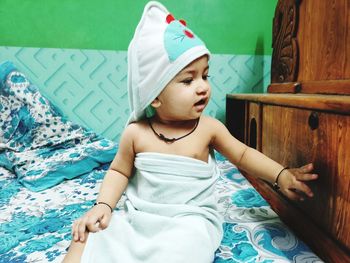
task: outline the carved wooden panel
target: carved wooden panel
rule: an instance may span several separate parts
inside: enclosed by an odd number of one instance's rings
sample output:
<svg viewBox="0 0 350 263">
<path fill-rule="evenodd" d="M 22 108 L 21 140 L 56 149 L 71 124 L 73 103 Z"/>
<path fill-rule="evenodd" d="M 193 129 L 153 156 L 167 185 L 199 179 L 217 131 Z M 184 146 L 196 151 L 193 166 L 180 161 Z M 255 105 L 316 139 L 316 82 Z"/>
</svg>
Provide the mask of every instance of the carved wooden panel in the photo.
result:
<svg viewBox="0 0 350 263">
<path fill-rule="evenodd" d="M 274 83 L 292 82 L 297 79 L 298 69 L 298 43 L 297 45 L 296 35 L 298 27 L 298 16 L 299 0 L 279 0 L 277 4 L 273 21 L 273 44 L 272 42 L 273 49 L 271 71 L 271 82 Z"/>
<path fill-rule="evenodd" d="M 350 0 L 329 0 L 325 1 L 315 0 L 279 0 L 276 7 L 273 25 L 273 51 L 271 67 L 271 83 L 268 88 L 268 93 L 284 93 L 337 94 L 350 95 Z"/>
</svg>

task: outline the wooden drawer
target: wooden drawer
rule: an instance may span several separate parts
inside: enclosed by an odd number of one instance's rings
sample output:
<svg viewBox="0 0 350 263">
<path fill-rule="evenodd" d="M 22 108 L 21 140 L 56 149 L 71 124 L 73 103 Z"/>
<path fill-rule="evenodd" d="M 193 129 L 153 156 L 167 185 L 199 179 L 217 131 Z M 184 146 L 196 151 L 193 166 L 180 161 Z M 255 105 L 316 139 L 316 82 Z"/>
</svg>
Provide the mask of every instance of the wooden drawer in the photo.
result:
<svg viewBox="0 0 350 263">
<path fill-rule="evenodd" d="M 315 166 L 315 170 L 319 175 L 319 180 L 309 184 L 315 193 L 315 197 L 295 204 L 305 212 L 312 220 L 317 225 L 327 232 L 346 247 L 350 247 L 350 153 L 349 149 L 350 145 L 350 116 L 295 108 L 271 105 L 264 105 L 262 109 L 262 152 L 271 158 L 285 165 L 292 167 L 296 167 L 312 161 Z"/>
</svg>

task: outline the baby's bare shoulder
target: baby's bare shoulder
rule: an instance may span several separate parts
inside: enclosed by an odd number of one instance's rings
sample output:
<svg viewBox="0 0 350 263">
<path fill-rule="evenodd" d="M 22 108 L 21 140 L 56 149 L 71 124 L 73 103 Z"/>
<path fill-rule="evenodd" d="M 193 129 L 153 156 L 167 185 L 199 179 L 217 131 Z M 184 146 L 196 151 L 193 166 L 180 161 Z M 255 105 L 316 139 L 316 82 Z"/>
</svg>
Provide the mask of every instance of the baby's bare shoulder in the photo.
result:
<svg viewBox="0 0 350 263">
<path fill-rule="evenodd" d="M 201 118 L 202 124 L 207 127 L 211 127 L 211 129 L 216 128 L 224 125 L 218 120 L 214 118 L 209 116 L 204 116 L 204 114 Z"/>
<path fill-rule="evenodd" d="M 214 141 L 217 136 L 221 136 L 228 133 L 228 131 L 225 125 L 220 121 L 212 117 L 207 116 L 203 116 L 202 119 L 202 127 L 206 134 L 212 139 L 209 140 Z"/>
<path fill-rule="evenodd" d="M 142 129 L 142 125 L 143 126 L 141 122 L 134 122 L 129 124 L 125 127 L 125 128 L 123 132 L 122 137 L 131 138 L 135 137 Z"/>
<path fill-rule="evenodd" d="M 143 120 L 139 120 L 141 121 L 133 122 L 131 123 L 126 126 L 125 131 L 133 132 L 134 131 L 138 131 L 145 128 L 146 125 L 147 127 L 147 122 Z"/>
</svg>

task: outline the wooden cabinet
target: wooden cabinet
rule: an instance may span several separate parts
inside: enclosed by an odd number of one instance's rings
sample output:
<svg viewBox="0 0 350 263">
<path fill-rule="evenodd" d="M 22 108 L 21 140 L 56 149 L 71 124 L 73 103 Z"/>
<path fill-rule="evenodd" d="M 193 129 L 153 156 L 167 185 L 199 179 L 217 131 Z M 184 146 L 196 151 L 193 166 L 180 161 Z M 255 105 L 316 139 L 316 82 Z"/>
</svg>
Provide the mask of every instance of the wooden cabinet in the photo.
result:
<svg viewBox="0 0 350 263">
<path fill-rule="evenodd" d="M 286 166 L 297 167 L 310 162 L 314 162 L 315 172 L 319 174 L 319 180 L 309 183 L 315 194 L 315 198 L 307 199 L 303 202 L 292 202 L 277 193 L 266 183 L 251 176 L 247 175 L 253 184 L 270 203 L 272 207 L 291 228 L 322 258 L 327 262 L 350 262 L 350 121 L 350 96 L 310 95 L 254 94 L 236 94 L 227 96 L 227 125 L 232 133 L 248 145 L 261 151 L 271 158 Z"/>
<path fill-rule="evenodd" d="M 248 174 L 247 177 L 282 219 L 286 223 L 326 262 L 350 262 L 350 57 L 350 0 L 278 0 L 273 21 L 271 80 L 268 90 L 269 94 L 244 94 L 228 95 L 226 108 L 227 126 L 234 136 L 247 144 L 286 166 L 297 167 L 313 161 L 315 168 L 315 172 L 319 174 L 319 180 L 309 183 L 316 196 L 312 199 L 299 203 L 289 201 L 272 189 L 268 184 Z"/>
</svg>

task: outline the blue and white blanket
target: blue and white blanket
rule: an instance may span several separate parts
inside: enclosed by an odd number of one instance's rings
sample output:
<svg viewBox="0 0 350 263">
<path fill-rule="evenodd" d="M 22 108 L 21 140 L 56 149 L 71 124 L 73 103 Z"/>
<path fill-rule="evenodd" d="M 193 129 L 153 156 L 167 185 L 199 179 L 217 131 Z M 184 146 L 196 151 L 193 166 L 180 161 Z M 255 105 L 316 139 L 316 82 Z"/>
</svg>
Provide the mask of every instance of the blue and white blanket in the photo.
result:
<svg viewBox="0 0 350 263">
<path fill-rule="evenodd" d="M 92 131 L 74 124 L 63 117 L 59 112 L 47 99 L 42 96 L 37 88 L 10 62 L 6 62 L 0 65 L 0 165 L 16 174 L 18 180 L 26 187 L 34 191 L 44 190 L 57 184 L 66 179 L 70 179 L 90 171 L 102 163 L 111 162 L 116 152 L 116 145 L 112 142 L 99 137 Z"/>
<path fill-rule="evenodd" d="M 117 147 L 115 143 L 99 137 L 88 129 L 75 125 L 63 118 L 57 109 L 39 93 L 38 89 L 27 80 L 24 74 L 18 71 L 12 63 L 0 64 L 0 209 L 0 262 L 61 262 L 70 243 L 72 222 L 83 214 L 93 205 L 104 175 L 116 151 Z M 217 207 L 224 220 L 223 228 L 224 236 L 220 246 L 216 252 L 214 263 L 259 262 L 323 262 L 284 225 L 265 201 L 239 172 L 236 168 L 218 154 L 216 157 L 220 173 L 215 189 L 218 199 Z M 116 209 L 118 213 L 123 213 L 125 198 L 123 196 Z"/>
</svg>

